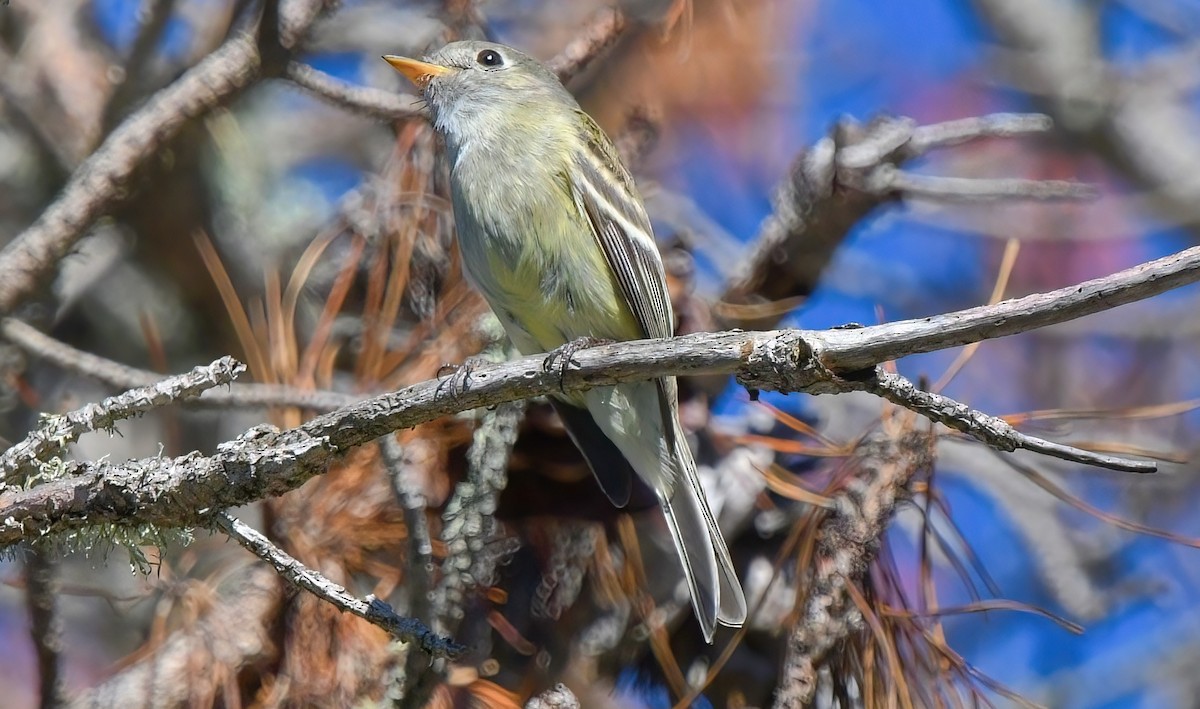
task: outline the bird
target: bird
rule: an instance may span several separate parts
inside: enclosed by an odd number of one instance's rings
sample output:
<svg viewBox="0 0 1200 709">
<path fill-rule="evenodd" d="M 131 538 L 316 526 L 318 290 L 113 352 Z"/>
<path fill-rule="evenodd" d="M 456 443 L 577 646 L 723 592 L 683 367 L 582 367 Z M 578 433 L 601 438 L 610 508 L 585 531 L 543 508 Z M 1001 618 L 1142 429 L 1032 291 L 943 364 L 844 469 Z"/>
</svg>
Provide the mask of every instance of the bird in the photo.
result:
<svg viewBox="0 0 1200 709">
<path fill-rule="evenodd" d="M 558 352 L 569 364 L 571 349 L 591 342 L 673 337 L 674 317 L 663 264 L 641 196 L 610 139 L 548 68 L 518 49 L 490 42 L 461 41 L 448 44 L 421 60 L 391 55 L 382 58 L 420 89 L 434 128 L 443 140 L 449 166 L 451 203 L 466 277 L 489 304 L 517 350 L 526 355 Z M 747 617 L 747 602 L 723 537 L 709 506 L 679 416 L 678 389 L 674 376 L 550 396 L 551 402 L 605 495 L 619 509 L 629 502 L 635 474 L 656 494 L 683 568 L 692 606 L 706 642 L 712 643 L 717 624 L 739 628 Z"/>
</svg>

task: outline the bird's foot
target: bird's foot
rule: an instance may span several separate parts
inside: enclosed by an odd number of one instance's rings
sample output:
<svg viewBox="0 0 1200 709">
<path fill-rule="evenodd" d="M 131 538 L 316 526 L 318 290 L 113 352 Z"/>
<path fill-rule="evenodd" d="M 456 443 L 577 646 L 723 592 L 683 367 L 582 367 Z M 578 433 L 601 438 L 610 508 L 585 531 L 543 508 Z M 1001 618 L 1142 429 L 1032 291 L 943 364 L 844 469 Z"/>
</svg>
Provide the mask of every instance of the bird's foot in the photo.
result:
<svg viewBox="0 0 1200 709">
<path fill-rule="evenodd" d="M 456 399 L 467 391 L 471 384 L 471 376 L 475 368 L 481 365 L 491 363 L 487 358 L 477 355 L 467 357 L 463 364 L 443 364 L 436 373 L 439 380 L 437 391 L 437 397 L 447 396 Z"/>
<path fill-rule="evenodd" d="M 580 350 L 611 343 L 614 341 L 588 336 L 584 336 L 566 343 L 548 353 L 543 363 L 543 371 L 549 372 L 557 368 L 559 373 L 560 388 L 565 394 L 565 377 L 567 372 L 572 364 L 579 365 L 573 356 Z"/>
</svg>

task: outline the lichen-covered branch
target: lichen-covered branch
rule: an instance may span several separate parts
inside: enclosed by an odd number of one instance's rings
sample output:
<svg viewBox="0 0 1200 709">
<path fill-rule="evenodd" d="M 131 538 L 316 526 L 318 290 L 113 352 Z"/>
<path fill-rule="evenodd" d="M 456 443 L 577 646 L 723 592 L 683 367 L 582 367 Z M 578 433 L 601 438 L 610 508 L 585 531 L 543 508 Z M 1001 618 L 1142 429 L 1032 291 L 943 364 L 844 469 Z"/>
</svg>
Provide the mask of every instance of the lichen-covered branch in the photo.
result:
<svg viewBox="0 0 1200 709">
<path fill-rule="evenodd" d="M 195 453 L 176 458 L 151 458 L 124 463 L 86 462 L 70 464 L 66 477 L 25 491 L 0 494 L 0 547 L 38 535 L 99 522 L 128 523 L 132 521 L 174 527 L 203 525 L 211 512 L 286 492 L 323 472 L 334 456 L 396 430 L 458 412 L 563 391 L 568 392 L 667 375 L 734 374 L 747 388 L 824 393 L 843 391 L 845 379 L 887 360 L 1030 330 L 1125 304 L 1200 279 L 1200 246 L 1072 287 L 937 316 L 874 326 L 818 331 L 792 331 L 696 333 L 672 339 L 617 343 L 581 350 L 572 357 L 579 366 L 562 374 L 539 355 L 493 365 L 475 365 L 463 391 L 449 392 L 445 382 L 426 381 L 325 414 L 285 432 L 259 427 L 224 445 L 211 458 Z"/>
<path fill-rule="evenodd" d="M 22 440 L 0 455 L 0 490 L 31 465 L 50 456 L 59 454 L 65 446 L 88 432 L 112 428 L 117 421 L 131 418 L 182 399 L 192 398 L 207 390 L 230 383 L 245 370 L 245 365 L 227 356 L 206 366 L 196 367 L 190 372 L 166 378 L 153 385 L 136 388 L 65 414 L 51 416 Z"/>
<path fill-rule="evenodd" d="M 995 449 L 1007 452 L 1023 449 L 1062 459 L 1125 472 L 1146 473 L 1155 471 L 1155 463 L 1148 461 L 1135 461 L 1055 443 L 1020 432 L 1002 419 L 984 414 L 945 396 L 919 389 L 913 382 L 899 375 L 878 368 L 872 377 L 846 381 L 848 389 L 862 389 L 922 415 L 931 420 L 971 436 Z"/>
<path fill-rule="evenodd" d="M 250 526 L 225 513 L 218 513 L 212 519 L 219 528 L 244 547 L 269 564 L 287 581 L 346 612 L 356 615 L 400 639 L 415 643 L 431 657 L 457 657 L 465 648 L 448 638 L 439 636 L 418 619 L 400 616 L 386 603 L 372 596 L 364 600 L 351 595 L 342 587 L 303 565 Z"/>
<path fill-rule="evenodd" d="M 931 465 L 934 459 L 930 436 L 909 432 L 895 439 L 880 436 L 866 441 L 854 452 L 853 461 L 858 471 L 856 485 L 834 498 L 831 511 L 820 525 L 815 557 L 801 613 L 788 638 L 787 653 L 775 703 L 776 709 L 800 709 L 811 705 L 817 687 L 818 667 L 822 659 L 863 622 L 847 586 L 859 582 L 878 552 L 880 536 L 891 518 L 898 496 L 916 472 Z"/>
<path fill-rule="evenodd" d="M 457 627 L 465 596 L 470 589 L 491 583 L 497 556 L 484 547 L 496 539 L 496 525 L 494 517 L 498 496 L 507 483 L 508 460 L 524 410 L 524 405 L 508 402 L 482 416 L 468 455 L 468 475 L 456 488 L 443 513 L 444 522 L 442 536 L 447 548 L 441 581 L 434 596 L 435 614 L 441 627 L 452 633 Z"/>
</svg>

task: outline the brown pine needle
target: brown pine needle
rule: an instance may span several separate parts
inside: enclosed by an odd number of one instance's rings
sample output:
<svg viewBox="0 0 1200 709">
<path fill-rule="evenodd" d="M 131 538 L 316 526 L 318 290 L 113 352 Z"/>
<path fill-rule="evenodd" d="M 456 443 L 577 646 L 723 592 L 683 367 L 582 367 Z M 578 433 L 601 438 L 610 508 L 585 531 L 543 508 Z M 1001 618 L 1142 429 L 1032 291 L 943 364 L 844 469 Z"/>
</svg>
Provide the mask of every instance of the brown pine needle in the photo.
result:
<svg viewBox="0 0 1200 709">
<path fill-rule="evenodd" d="M 795 296 L 767 302 L 743 304 L 721 300 L 716 302 L 712 305 L 712 312 L 717 317 L 731 323 L 742 323 L 777 319 L 791 312 L 805 302 L 807 296 Z"/>
<path fill-rule="evenodd" d="M 769 489 L 783 497 L 823 508 L 831 509 L 835 506 L 832 499 L 816 492 L 805 485 L 800 478 L 777 464 L 772 463 L 766 470 L 759 469 Z"/>
<path fill-rule="evenodd" d="M 1162 539 L 1193 548 L 1200 548 L 1200 539 L 1188 537 L 1138 523 L 1104 511 L 1088 503 L 1057 485 L 1035 469 L 1020 462 L 1009 456 L 1000 456 L 1006 463 L 1024 475 L 1032 482 L 1068 505 L 1115 527 L 1136 533 Z"/>
<path fill-rule="evenodd" d="M 328 343 L 336 315 L 340 312 L 350 289 L 353 284 L 358 265 L 365 247 L 365 239 L 354 237 L 351 246 L 343 261 L 343 266 L 334 282 L 300 364 L 297 376 L 303 380 L 315 379 L 314 375 L 318 360 Z"/>
<path fill-rule="evenodd" d="M 980 600 L 969 604 L 926 611 L 916 611 L 884 605 L 879 608 L 881 615 L 890 617 L 914 619 L 927 618 L 942 618 L 947 616 L 980 613 L 991 611 L 1010 611 L 1037 615 L 1049 620 L 1072 634 L 1080 635 L 1085 631 L 1082 626 L 1042 608 L 1028 604 L 1006 599 Z"/>
<path fill-rule="evenodd" d="M 1200 399 L 1190 399 L 1174 402 L 1119 408 L 1089 409 L 1050 409 L 1005 415 L 1000 418 L 1013 425 L 1039 420 L 1049 420 L 1116 419 L 1124 420 L 1165 418 L 1184 414 L 1200 408 Z"/>
<path fill-rule="evenodd" d="M 263 352 L 255 335 L 248 316 L 239 298 L 236 290 L 212 242 L 203 231 L 198 231 L 193 234 L 193 239 L 202 259 L 214 282 L 234 328 L 249 368 L 259 382 L 271 383 L 267 354 Z"/>
<path fill-rule="evenodd" d="M 768 410 L 780 423 L 802 435 L 806 435 L 815 439 L 831 449 L 846 451 L 846 455 L 851 449 L 843 444 L 839 444 L 826 437 L 809 424 L 766 402 L 758 401 L 758 405 Z"/>
<path fill-rule="evenodd" d="M 742 434 L 732 439 L 740 445 L 755 445 L 765 447 L 779 453 L 803 455 L 814 457 L 843 457 L 848 455 L 848 451 L 840 448 L 832 449 L 822 446 L 814 446 L 805 442 L 788 439 L 784 439 L 758 434 Z"/>
<path fill-rule="evenodd" d="M 671 649 L 669 639 L 662 625 L 653 622 L 652 617 L 655 607 L 652 598 L 642 590 L 648 587 L 640 545 L 632 517 L 626 513 L 618 517 L 617 524 L 618 537 L 626 554 L 626 563 L 633 582 L 630 595 L 635 609 L 638 612 L 650 633 L 651 650 L 675 696 L 684 696 L 687 692 L 687 681 Z"/>
<path fill-rule="evenodd" d="M 858 588 L 855 579 L 844 578 L 844 587 L 854 603 L 866 621 L 878 645 L 883 648 L 886 661 L 890 670 L 890 674 L 896 681 L 896 687 L 901 705 L 907 709 L 914 709 L 911 690 L 908 686 L 903 665 L 893 637 L 885 631 L 881 620 Z"/>
</svg>

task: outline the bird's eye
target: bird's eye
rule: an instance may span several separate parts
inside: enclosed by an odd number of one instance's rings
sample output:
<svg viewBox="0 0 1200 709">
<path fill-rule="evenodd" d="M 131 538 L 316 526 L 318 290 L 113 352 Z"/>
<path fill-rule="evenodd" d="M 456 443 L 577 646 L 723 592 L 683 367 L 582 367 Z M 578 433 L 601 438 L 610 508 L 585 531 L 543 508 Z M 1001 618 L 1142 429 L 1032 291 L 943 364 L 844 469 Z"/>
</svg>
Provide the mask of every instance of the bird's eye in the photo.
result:
<svg viewBox="0 0 1200 709">
<path fill-rule="evenodd" d="M 502 65 L 504 60 L 500 53 L 494 50 L 488 49 L 480 52 L 477 56 L 477 62 L 484 67 L 498 67 Z"/>
</svg>

